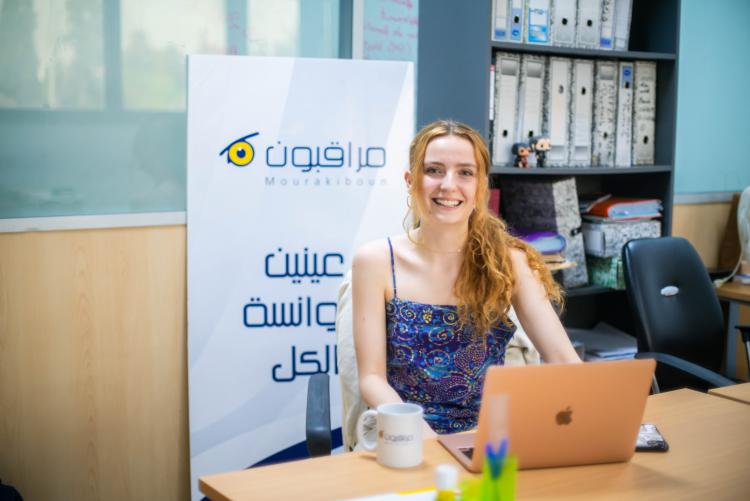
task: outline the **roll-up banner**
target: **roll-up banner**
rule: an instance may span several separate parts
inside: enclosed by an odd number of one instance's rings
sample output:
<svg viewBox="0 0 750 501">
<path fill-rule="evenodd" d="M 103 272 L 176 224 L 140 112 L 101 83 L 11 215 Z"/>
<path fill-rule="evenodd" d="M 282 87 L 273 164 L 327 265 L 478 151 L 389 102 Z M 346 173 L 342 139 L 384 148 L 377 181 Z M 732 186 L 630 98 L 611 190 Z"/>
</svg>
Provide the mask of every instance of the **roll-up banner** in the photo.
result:
<svg viewBox="0 0 750 501">
<path fill-rule="evenodd" d="M 331 375 L 332 428 L 340 427 L 341 414 L 334 327 L 338 287 L 351 264 L 352 253 L 361 243 L 401 232 L 407 204 L 403 174 L 408 165 L 408 144 L 414 132 L 413 64 L 402 62 L 220 56 L 189 56 L 188 67 L 188 349 L 191 479 L 192 499 L 199 499 L 198 478 L 209 474 L 246 468 L 268 459 L 299 456 L 304 449 L 306 392 L 309 376 L 322 371 Z"/>
</svg>

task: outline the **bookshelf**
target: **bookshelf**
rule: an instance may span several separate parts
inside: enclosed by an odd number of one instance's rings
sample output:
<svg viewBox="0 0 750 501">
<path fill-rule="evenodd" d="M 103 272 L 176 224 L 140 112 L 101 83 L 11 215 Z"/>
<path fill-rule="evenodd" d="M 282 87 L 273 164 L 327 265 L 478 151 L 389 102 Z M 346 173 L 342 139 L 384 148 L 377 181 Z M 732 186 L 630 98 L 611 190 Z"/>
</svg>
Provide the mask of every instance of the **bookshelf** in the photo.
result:
<svg viewBox="0 0 750 501">
<path fill-rule="evenodd" d="M 675 60 L 677 56 L 673 53 L 666 53 L 639 51 L 623 51 L 577 48 L 573 47 L 563 47 L 523 44 L 507 42 L 490 41 L 491 47 L 496 50 L 500 50 L 509 52 L 526 53 L 545 55 L 560 56 L 575 58 L 634 60 Z"/>
<path fill-rule="evenodd" d="M 589 166 L 585 167 L 521 169 L 493 164 L 490 172 L 492 185 L 502 187 L 503 181 L 514 178 L 574 176 L 579 193 L 598 191 L 611 193 L 615 196 L 659 198 L 663 202 L 662 235 L 671 235 L 674 174 L 680 0 L 633 0 L 629 51 L 618 51 L 533 45 L 492 41 L 490 36 L 492 21 L 492 0 L 474 0 L 470 2 L 457 2 L 449 0 L 432 0 L 420 3 L 419 27 L 417 101 L 417 123 L 419 127 L 439 118 L 452 118 L 469 124 L 482 133 L 489 142 L 491 138 L 490 107 L 490 68 L 496 51 L 590 59 L 643 60 L 655 61 L 657 65 L 655 152 L 655 165 L 612 167 Z M 567 290 L 567 305 L 563 320 L 567 326 L 587 328 L 602 320 L 634 334 L 625 292 L 592 285 Z"/>
<path fill-rule="evenodd" d="M 530 169 L 520 169 L 515 167 L 493 166 L 490 171 L 490 175 L 545 176 L 589 176 L 612 175 L 618 176 L 623 175 L 633 175 L 666 172 L 672 171 L 672 165 L 639 165 L 630 167 L 601 167 L 597 166 L 583 167 L 560 167 L 540 169 L 528 168 Z"/>
</svg>

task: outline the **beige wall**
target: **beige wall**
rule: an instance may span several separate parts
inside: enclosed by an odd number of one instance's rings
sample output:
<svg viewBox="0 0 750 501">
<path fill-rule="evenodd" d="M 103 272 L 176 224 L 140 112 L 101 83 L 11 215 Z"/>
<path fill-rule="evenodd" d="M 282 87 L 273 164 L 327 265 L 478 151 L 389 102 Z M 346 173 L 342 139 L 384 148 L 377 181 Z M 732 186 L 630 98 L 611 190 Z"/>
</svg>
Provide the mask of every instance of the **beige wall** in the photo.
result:
<svg viewBox="0 0 750 501">
<path fill-rule="evenodd" d="M 186 353 L 186 263 L 185 226 L 145 228 L 0 234 L 0 479 L 17 486 L 27 500 L 97 500 L 142 499 L 176 500 L 189 498 L 189 473 Z M 674 234 L 687 237 L 697 247 L 707 265 L 715 263 L 719 240 L 726 222 L 728 203 L 705 206 L 676 206 L 674 213 Z M 744 319 L 750 323 L 747 310 Z"/>
<path fill-rule="evenodd" d="M 701 256 L 705 265 L 710 268 L 717 266 L 720 245 L 723 238 L 730 212 L 730 203 L 695 204 L 674 205 L 672 235 L 677 236 L 682 236 L 691 242 Z"/>
<path fill-rule="evenodd" d="M 185 227 L 0 234 L 0 479 L 16 486 L 27 500 L 105 500 L 136 499 L 177 500 L 189 497 L 186 360 Z"/>
</svg>

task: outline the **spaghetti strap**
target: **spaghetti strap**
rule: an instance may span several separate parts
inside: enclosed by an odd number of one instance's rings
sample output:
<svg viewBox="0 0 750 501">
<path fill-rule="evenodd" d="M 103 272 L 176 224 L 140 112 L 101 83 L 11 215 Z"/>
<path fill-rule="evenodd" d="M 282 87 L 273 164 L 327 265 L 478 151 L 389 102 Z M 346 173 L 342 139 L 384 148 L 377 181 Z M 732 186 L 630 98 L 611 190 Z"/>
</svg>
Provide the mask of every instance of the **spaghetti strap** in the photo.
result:
<svg viewBox="0 0 750 501">
<path fill-rule="evenodd" d="M 394 254 L 392 244 L 390 238 L 388 237 L 387 239 L 389 247 L 390 252 L 390 256 L 392 275 L 394 298 L 397 298 L 397 293 L 395 273 Z"/>
</svg>

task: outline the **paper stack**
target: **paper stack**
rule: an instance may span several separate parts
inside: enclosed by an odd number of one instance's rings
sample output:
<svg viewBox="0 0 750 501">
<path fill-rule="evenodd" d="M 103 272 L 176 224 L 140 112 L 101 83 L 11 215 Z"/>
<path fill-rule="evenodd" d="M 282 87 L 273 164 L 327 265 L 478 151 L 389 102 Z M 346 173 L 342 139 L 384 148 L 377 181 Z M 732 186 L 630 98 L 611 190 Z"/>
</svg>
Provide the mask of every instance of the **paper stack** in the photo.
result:
<svg viewBox="0 0 750 501">
<path fill-rule="evenodd" d="M 543 261 L 551 271 L 561 270 L 571 268 L 576 266 L 576 262 L 567 261 L 563 254 L 566 245 L 566 241 L 562 236 L 555 232 L 549 231 L 539 231 L 523 229 L 515 229 L 510 232 L 536 249 L 542 256 Z"/>
<path fill-rule="evenodd" d="M 633 358 L 637 352 L 637 342 L 636 338 L 604 322 L 599 322 L 591 329 L 565 328 L 571 341 L 582 343 L 585 349 L 585 361 L 591 361 L 612 360 Z"/>
<path fill-rule="evenodd" d="M 616 197 L 609 197 L 592 205 L 587 212 L 582 215 L 588 220 L 600 220 L 604 219 L 615 220 L 626 220 L 649 219 L 657 218 L 661 216 L 662 205 L 660 200 L 656 199 L 647 199 Z"/>
</svg>

